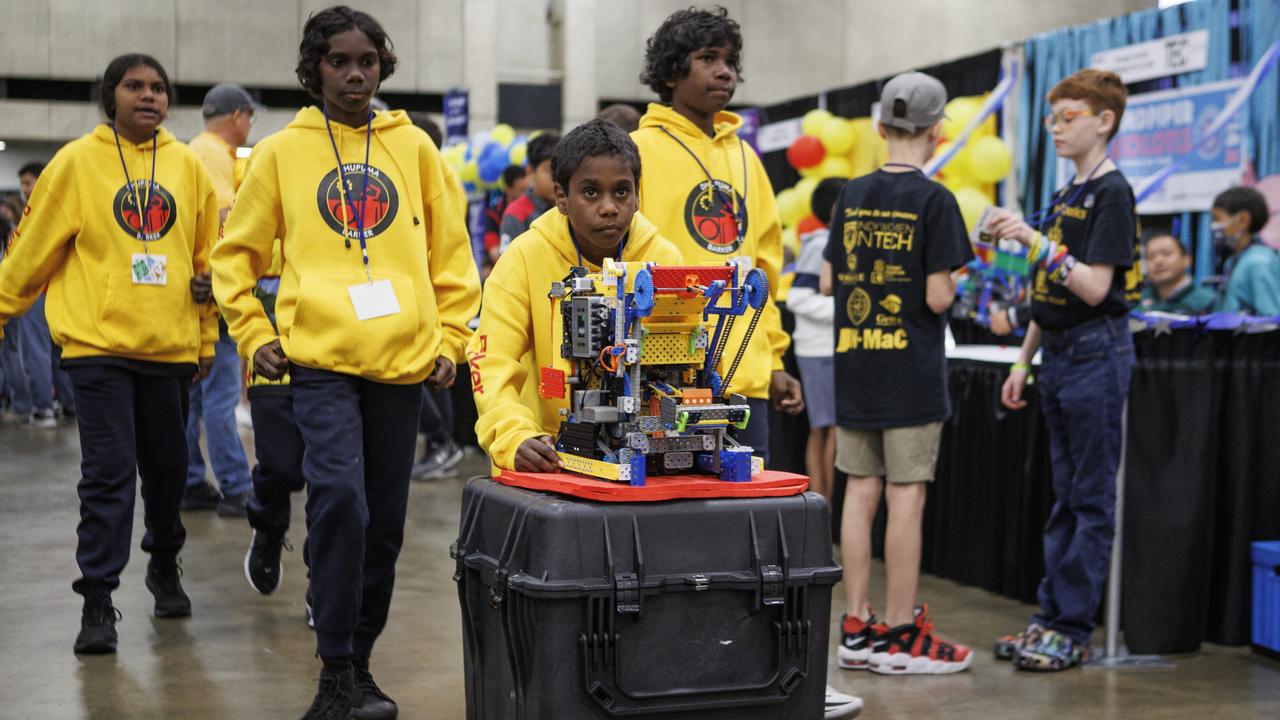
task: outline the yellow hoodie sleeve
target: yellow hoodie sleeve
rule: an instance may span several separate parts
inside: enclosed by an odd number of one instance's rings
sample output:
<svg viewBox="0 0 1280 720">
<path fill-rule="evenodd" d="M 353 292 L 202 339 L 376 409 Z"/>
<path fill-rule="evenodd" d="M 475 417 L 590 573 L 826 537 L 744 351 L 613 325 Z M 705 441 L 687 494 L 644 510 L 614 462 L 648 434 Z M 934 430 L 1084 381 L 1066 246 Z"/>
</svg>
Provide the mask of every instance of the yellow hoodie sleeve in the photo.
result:
<svg viewBox="0 0 1280 720">
<path fill-rule="evenodd" d="M 41 176 L 34 188 L 20 224 L 13 234 L 7 253 L 0 265 L 0 338 L 3 338 L 3 326 L 10 318 L 23 314 L 45 289 L 50 278 L 65 260 L 72 240 L 80 228 L 78 213 L 69 213 L 59 200 L 60 196 L 69 196 L 72 208 L 78 208 L 74 197 L 76 192 L 70 173 L 63 173 L 63 165 L 55 159 Z"/>
<path fill-rule="evenodd" d="M 259 277 L 263 276 L 272 263 L 272 252 L 276 238 L 283 237 L 283 223 L 277 174 L 277 159 L 273 153 L 252 161 L 237 199 L 223 227 L 223 234 L 215 245 L 211 256 L 214 294 L 228 327 L 229 334 L 236 341 L 240 355 L 251 363 L 257 350 L 278 337 L 261 303 L 252 293 Z"/>
<path fill-rule="evenodd" d="M 526 383 L 540 381 L 530 375 L 538 371 L 525 363 L 533 361 L 531 329 L 532 323 L 529 288 L 524 270 L 525 256 L 513 247 L 499 261 L 485 284 L 484 298 L 479 327 L 468 345 L 467 354 L 471 366 L 473 391 L 478 413 L 476 428 L 479 443 L 497 467 L 514 470 L 516 452 L 521 444 L 530 438 L 546 434 L 540 423 L 537 410 L 524 401 Z"/>
<path fill-rule="evenodd" d="M 781 225 L 771 184 L 760 161 L 753 151 L 747 150 L 751 153 L 753 173 L 752 186 L 758 199 L 758 219 L 760 231 L 757 241 L 756 266 L 765 271 L 769 282 L 769 299 L 764 309 L 761 326 L 765 333 L 773 354 L 772 371 L 784 370 L 783 357 L 790 343 L 790 336 L 782 327 L 781 316 L 776 303 L 783 261 L 783 250 L 781 236 Z"/>
<path fill-rule="evenodd" d="M 198 171 L 197 192 L 202 201 L 197 211 L 193 252 L 193 271 L 197 275 L 211 272 L 210 261 L 211 252 L 218 239 L 221 223 L 221 210 L 218 196 L 202 164 L 198 160 L 191 165 Z M 201 340 L 198 358 L 213 358 L 219 337 L 219 317 L 217 305 L 213 302 L 206 302 L 198 306 Z"/>
<path fill-rule="evenodd" d="M 466 198 L 461 186 L 433 147 L 424 142 L 421 152 L 425 155 L 419 164 L 422 173 L 421 186 L 428 192 L 438 191 L 425 203 L 427 216 L 428 269 L 443 331 L 441 355 L 460 365 L 465 359 L 465 351 L 472 334 L 469 324 L 479 311 L 481 296 L 478 270 L 472 253 L 465 212 L 458 208 L 466 206 Z"/>
</svg>

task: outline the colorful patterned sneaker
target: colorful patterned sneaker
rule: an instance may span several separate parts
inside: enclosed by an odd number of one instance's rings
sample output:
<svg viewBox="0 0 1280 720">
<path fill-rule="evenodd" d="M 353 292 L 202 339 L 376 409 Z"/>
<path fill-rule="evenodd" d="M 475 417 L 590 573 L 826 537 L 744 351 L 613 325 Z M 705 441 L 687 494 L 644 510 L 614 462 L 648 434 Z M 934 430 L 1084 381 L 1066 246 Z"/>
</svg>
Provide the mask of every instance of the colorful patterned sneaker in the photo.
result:
<svg viewBox="0 0 1280 720">
<path fill-rule="evenodd" d="M 914 623 L 889 629 L 876 637 L 869 659 L 869 667 L 874 672 L 893 675 L 912 674 L 944 674 L 960 672 L 968 668 L 972 661 L 972 653 L 968 647 L 946 642 L 933 637 L 934 626 L 927 619 L 928 605 L 916 608 Z"/>
<path fill-rule="evenodd" d="M 868 607 L 870 617 L 866 621 L 846 615 L 842 616 L 841 630 L 842 642 L 837 651 L 837 659 L 839 667 L 844 669 L 867 670 L 872 644 L 877 634 L 884 632 L 888 628 L 878 621 L 872 608 Z"/>
<path fill-rule="evenodd" d="M 1079 642 L 1061 633 L 1051 629 L 1045 629 L 1037 638 L 1027 638 L 1022 647 L 1017 650 L 1013 658 L 1014 666 L 1018 669 L 1031 671 L 1054 672 L 1066 670 L 1081 664 L 1089 659 L 1092 650 L 1088 644 Z"/>
<path fill-rule="evenodd" d="M 996 658 L 1002 660 L 1012 660 L 1017 651 L 1025 645 L 1029 638 L 1032 643 L 1037 642 L 1040 635 L 1044 632 L 1044 628 L 1036 623 L 1031 623 L 1024 631 L 1015 635 L 1006 635 L 997 640 L 994 645 L 994 653 Z"/>
</svg>

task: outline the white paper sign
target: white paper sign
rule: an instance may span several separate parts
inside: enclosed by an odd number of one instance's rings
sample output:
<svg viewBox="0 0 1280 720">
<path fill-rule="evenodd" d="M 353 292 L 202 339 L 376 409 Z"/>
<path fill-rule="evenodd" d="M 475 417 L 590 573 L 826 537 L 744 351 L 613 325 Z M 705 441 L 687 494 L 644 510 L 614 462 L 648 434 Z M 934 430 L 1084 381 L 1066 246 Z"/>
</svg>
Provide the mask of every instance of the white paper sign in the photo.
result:
<svg viewBox="0 0 1280 720">
<path fill-rule="evenodd" d="M 1126 85 L 1150 79 L 1175 75 L 1204 69 L 1207 65 L 1209 42 L 1208 29 L 1164 37 L 1160 39 L 1095 53 L 1091 58 L 1090 64 L 1092 68 L 1116 72 Z"/>
<path fill-rule="evenodd" d="M 396 314 L 401 311 L 390 280 L 384 280 L 350 286 L 348 290 L 358 319 L 362 321 Z"/>
</svg>

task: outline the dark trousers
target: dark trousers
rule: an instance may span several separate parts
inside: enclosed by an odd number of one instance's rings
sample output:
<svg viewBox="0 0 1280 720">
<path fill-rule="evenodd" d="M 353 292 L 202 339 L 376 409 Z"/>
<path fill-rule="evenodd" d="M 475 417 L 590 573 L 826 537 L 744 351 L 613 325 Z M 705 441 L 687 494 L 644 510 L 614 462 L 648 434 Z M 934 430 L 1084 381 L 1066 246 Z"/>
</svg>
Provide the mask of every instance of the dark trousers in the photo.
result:
<svg viewBox="0 0 1280 720">
<path fill-rule="evenodd" d="M 1033 619 L 1080 642 L 1089 642 L 1108 572 L 1115 527 L 1115 481 L 1123 439 L 1122 416 L 1134 361 L 1134 350 L 1126 316 L 1098 319 L 1067 331 L 1044 331 L 1039 389 L 1048 430 L 1055 502 L 1044 532 L 1045 575 L 1037 591 L 1041 610 Z"/>
<path fill-rule="evenodd" d="M 453 431 L 453 401 L 450 388 L 438 389 L 432 389 L 424 383 L 422 387 L 423 398 L 422 409 L 419 424 L 419 431 L 426 435 L 428 447 L 445 445 L 452 437 Z"/>
<path fill-rule="evenodd" d="M 256 463 L 251 472 L 253 490 L 246 505 L 249 524 L 256 530 L 282 535 L 288 531 L 291 519 L 291 493 L 300 491 L 306 486 L 302 470 L 304 442 L 294 418 L 292 392 L 288 386 L 269 386 L 249 389 L 250 409 L 254 431 Z"/>
<path fill-rule="evenodd" d="M 312 605 L 320 657 L 368 655 L 387 618 L 395 577 L 395 564 L 401 547 L 421 401 L 421 385 L 389 385 L 335 372 L 294 366 L 291 371 L 295 418 L 305 444 L 302 468 L 308 487 L 307 511 Z"/>
<path fill-rule="evenodd" d="M 82 477 L 78 485 L 81 517 L 78 527 L 77 560 L 82 576 L 72 587 L 83 595 L 95 586 L 113 589 L 119 586 L 119 576 L 129 559 L 135 501 L 135 478 L 140 478 L 146 531 L 140 547 L 155 557 L 172 558 L 182 549 L 186 533 L 178 513 L 185 489 L 187 450 L 185 428 L 190 378 L 144 375 L 125 368 L 105 365 L 83 365 L 69 369 L 74 388 L 82 456 Z"/>
<path fill-rule="evenodd" d="M 747 398 L 751 413 L 747 428 L 743 430 L 731 429 L 731 433 L 739 444 L 753 447 L 753 454 L 762 457 L 765 463 L 765 467 L 769 468 L 770 402 L 766 399 Z"/>
</svg>

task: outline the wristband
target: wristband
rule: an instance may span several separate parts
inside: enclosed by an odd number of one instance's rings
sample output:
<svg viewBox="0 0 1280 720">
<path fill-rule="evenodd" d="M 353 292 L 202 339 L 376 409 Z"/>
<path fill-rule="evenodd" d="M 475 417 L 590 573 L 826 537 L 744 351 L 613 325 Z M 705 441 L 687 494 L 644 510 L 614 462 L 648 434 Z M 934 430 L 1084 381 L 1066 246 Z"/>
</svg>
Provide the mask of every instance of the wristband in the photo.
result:
<svg viewBox="0 0 1280 720">
<path fill-rule="evenodd" d="M 1010 367 L 1010 372 L 1016 372 L 1020 370 L 1025 372 L 1030 373 L 1031 367 L 1029 363 L 1019 362 L 1014 362 Z"/>
<path fill-rule="evenodd" d="M 1077 263 L 1077 260 L 1069 254 L 1065 254 L 1061 262 L 1049 273 L 1049 279 L 1058 284 L 1065 284 L 1070 273 Z"/>
</svg>

